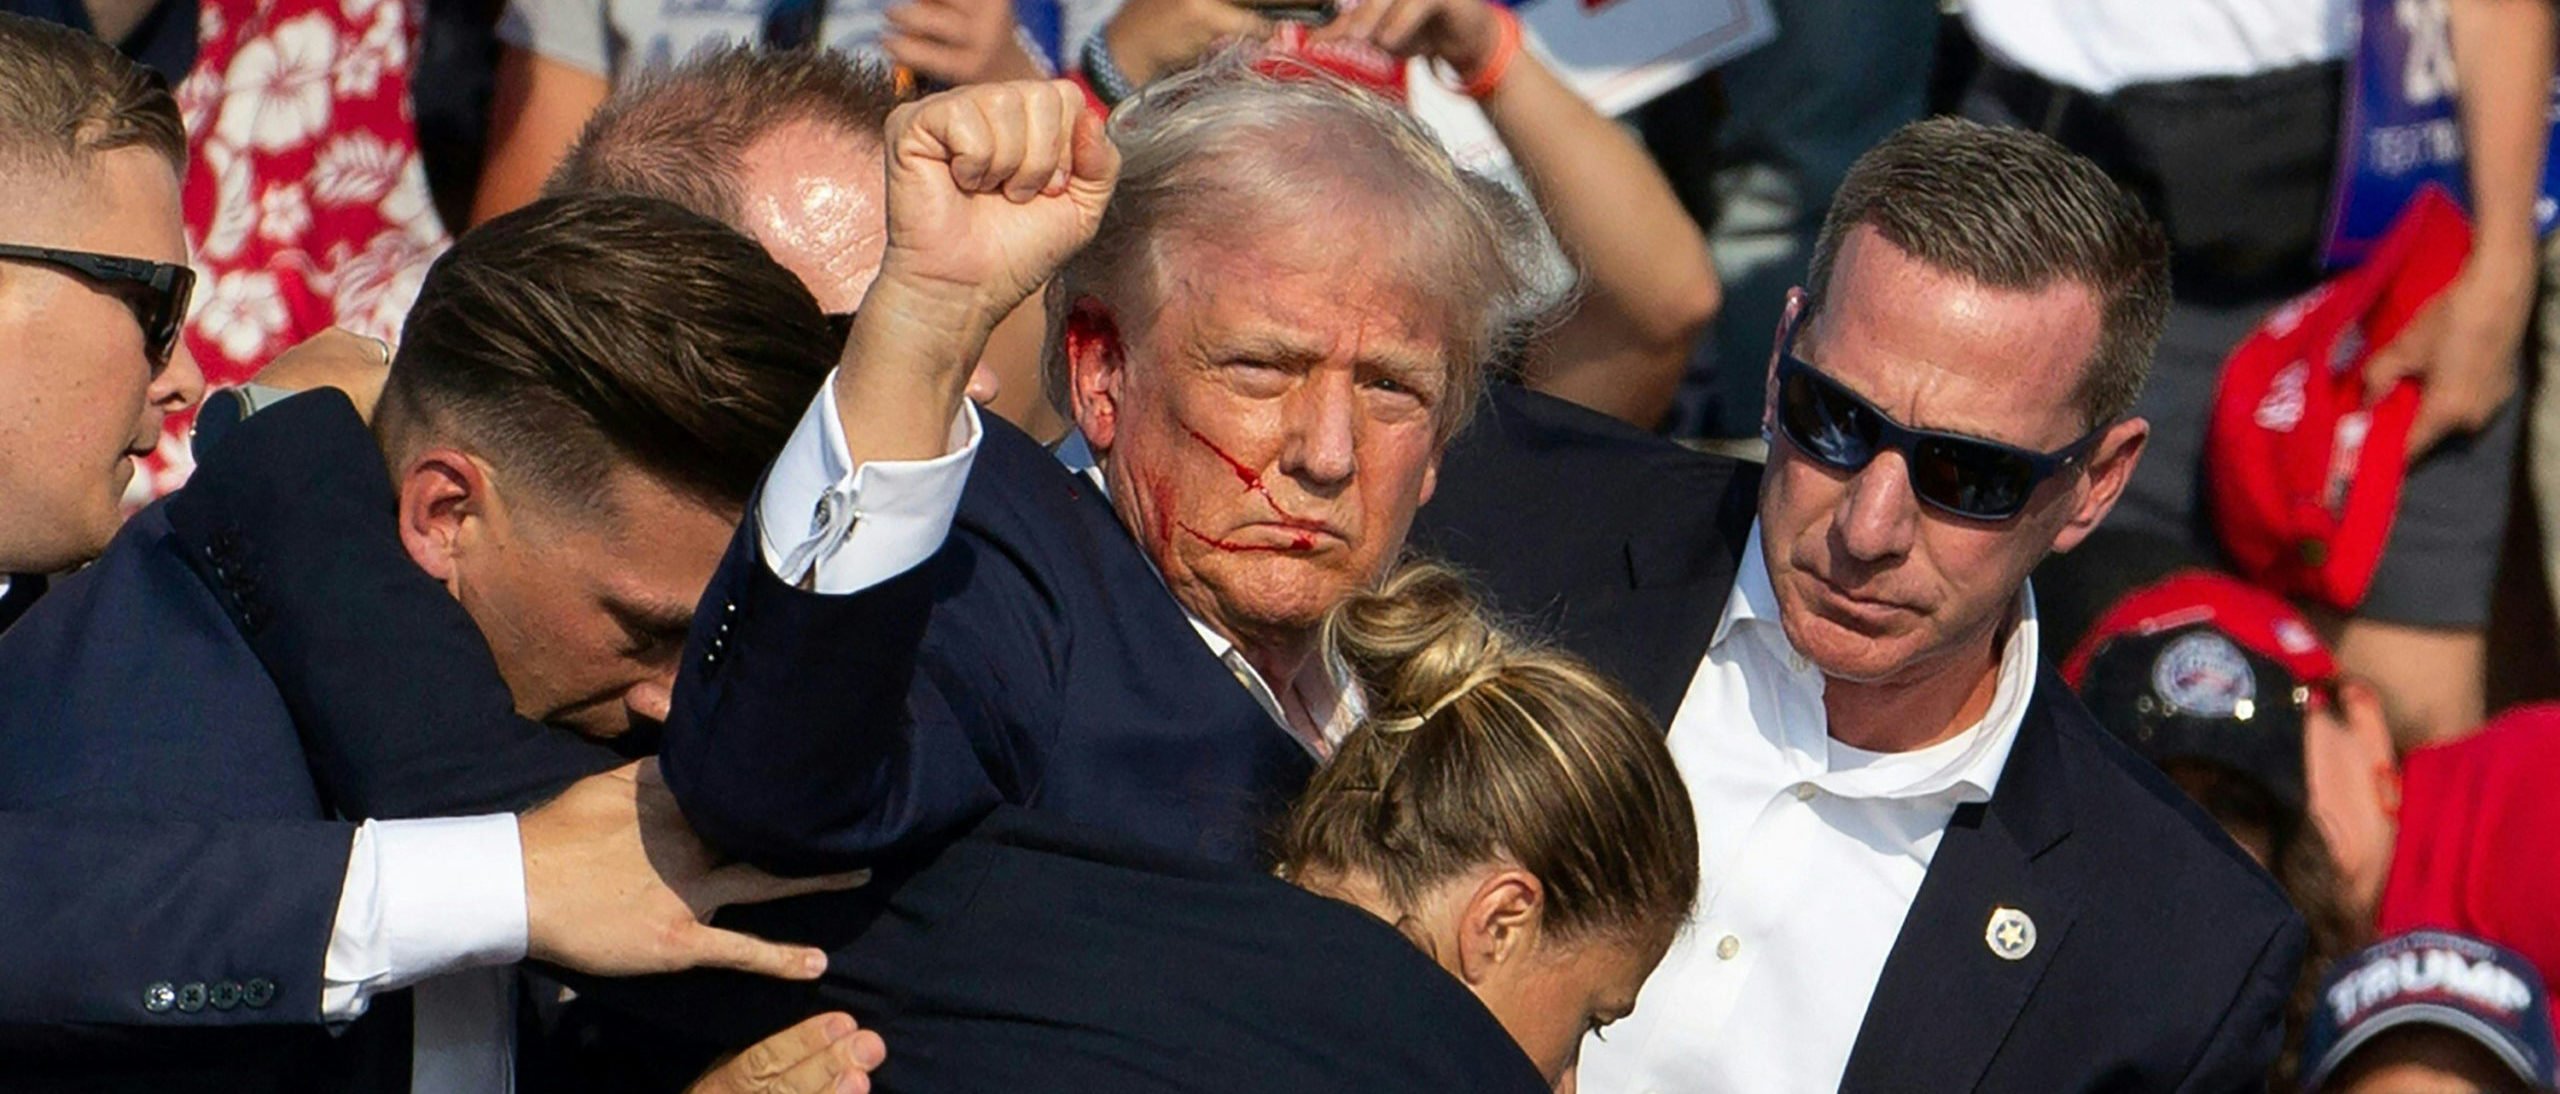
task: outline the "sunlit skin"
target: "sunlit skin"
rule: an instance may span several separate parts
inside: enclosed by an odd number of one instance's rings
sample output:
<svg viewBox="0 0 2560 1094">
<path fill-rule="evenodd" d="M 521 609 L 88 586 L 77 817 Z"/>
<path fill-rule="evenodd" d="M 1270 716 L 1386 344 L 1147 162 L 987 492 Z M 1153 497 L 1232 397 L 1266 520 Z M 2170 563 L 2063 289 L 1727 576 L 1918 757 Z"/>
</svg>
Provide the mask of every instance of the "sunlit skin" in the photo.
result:
<svg viewBox="0 0 2560 1094">
<path fill-rule="evenodd" d="M 1170 284 L 1149 325 L 1134 330 L 1095 301 L 1079 302 L 1066 331 L 1077 423 L 1101 460 L 1114 505 L 1183 604 L 1236 643 L 1278 691 L 1307 667 L 1322 614 L 1380 573 L 1398 555 L 1415 511 L 1432 493 L 1443 435 L 1434 413 L 1449 384 L 1438 313 L 1418 294 L 1367 263 L 1346 260 L 1337 244 L 1282 230 L 1256 239 L 1249 248 L 1204 241 L 1174 243 L 1160 269 L 1216 271 L 1216 277 Z"/>
<path fill-rule="evenodd" d="M 1604 934 L 1581 938 L 1558 938 L 1544 931 L 1544 887 L 1534 875 L 1508 862 L 1485 863 L 1439 883 L 1410 908 L 1400 907 L 1372 878 L 1356 874 L 1301 878 L 1298 882 L 1313 892 L 1356 905 L 1391 924 L 1469 988 L 1506 1029 L 1551 1085 L 1569 1090 L 1586 1036 L 1632 1014 L 1642 985 L 1668 950 L 1676 925 L 1652 938 L 1632 940 Z"/>
<path fill-rule="evenodd" d="M 1924 506 L 1911 491 L 1904 457 L 1886 451 L 1854 475 L 1833 471 L 1774 439 L 1759 508 L 1764 557 L 1790 643 L 1829 679 L 1824 696 L 1833 736 L 1855 747 L 1902 752 L 1952 737 L 1987 710 L 1996 680 L 1994 655 L 2028 573 L 2048 552 L 2076 547 L 2112 507 L 2133 467 L 2149 426 L 2134 418 L 2109 426 L 2085 469 L 2046 479 L 2017 520 L 1995 524 L 1960 519 Z M 2002 290 L 1932 268 L 1863 226 L 1847 235 L 1836 258 L 1826 305 L 1802 327 L 1798 355 L 1906 425 L 1969 435 L 2041 451 L 2061 449 L 2091 428 L 2073 395 L 2100 338 L 2100 300 L 2085 286 L 2065 282 L 2035 291 Z"/>
<path fill-rule="evenodd" d="M 412 558 L 456 596 L 482 633 L 522 715 L 599 738 L 615 737 L 642 723 L 663 723 L 690 619 L 740 516 L 669 489 L 632 469 L 617 471 L 608 487 L 609 511 L 599 514 L 565 512 L 535 492 L 510 488 L 481 461 L 456 449 L 439 446 L 409 459 L 401 478 L 400 532 Z"/>
<path fill-rule="evenodd" d="M 156 378 L 151 373 L 144 333 L 116 289 L 50 266 L 0 259 L 0 507 L 0 572 L 43 573 L 68 569 L 100 554 L 123 520 L 122 498 L 136 471 L 135 460 L 157 446 L 166 416 L 191 405 L 202 396 L 202 377 L 182 346 Z M 97 154 L 69 175 L 18 165 L 0 176 L 9 198 L 0 201 L 0 242 L 185 263 L 178 175 L 165 157 L 133 146 Z"/>
</svg>

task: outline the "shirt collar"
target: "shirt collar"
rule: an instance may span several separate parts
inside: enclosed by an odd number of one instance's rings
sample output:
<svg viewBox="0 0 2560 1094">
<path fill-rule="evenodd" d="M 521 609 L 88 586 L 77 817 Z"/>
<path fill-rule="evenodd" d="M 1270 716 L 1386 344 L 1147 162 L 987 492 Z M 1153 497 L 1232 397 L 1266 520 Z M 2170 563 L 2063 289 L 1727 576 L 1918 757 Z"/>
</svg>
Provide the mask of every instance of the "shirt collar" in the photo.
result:
<svg viewBox="0 0 2560 1094">
<path fill-rule="evenodd" d="M 2040 624 L 2032 586 L 2022 585 L 1998 667 L 1993 699 L 1980 720 L 1947 742 L 1902 754 L 1865 753 L 1829 739 L 1826 724 L 1781 727 L 1785 746 L 1815 768 L 1811 781 L 1830 792 L 1852 798 L 1910 798 L 1954 793 L 1960 801 L 1988 801 L 2010 754 L 2034 692 L 2040 655 Z M 1825 678 L 1793 648 L 1780 623 L 1780 611 L 1764 558 L 1760 524 L 1755 520 L 1746 542 L 1733 588 L 1709 647 L 1732 657 L 1740 651 L 1726 648 L 1729 642 L 1748 640 L 1770 653 L 1784 677 L 1780 687 L 1807 689 L 1818 711 Z"/>
<path fill-rule="evenodd" d="M 1312 740 L 1300 734 L 1289 722 L 1280 695 L 1232 642 L 1176 598 L 1176 605 L 1213 655 L 1233 674 L 1271 718 L 1321 760 L 1366 716 L 1365 704 L 1346 662 L 1331 647 L 1323 650 L 1324 673 L 1303 675 L 1295 684 L 1297 697 L 1318 723 L 1319 735 Z M 1055 456 L 1069 471 L 1087 478 L 1108 499 L 1109 487 L 1096 455 L 1079 430 L 1071 430 L 1055 450 Z M 1142 550 L 1141 555 L 1162 583 L 1163 574 Z"/>
</svg>

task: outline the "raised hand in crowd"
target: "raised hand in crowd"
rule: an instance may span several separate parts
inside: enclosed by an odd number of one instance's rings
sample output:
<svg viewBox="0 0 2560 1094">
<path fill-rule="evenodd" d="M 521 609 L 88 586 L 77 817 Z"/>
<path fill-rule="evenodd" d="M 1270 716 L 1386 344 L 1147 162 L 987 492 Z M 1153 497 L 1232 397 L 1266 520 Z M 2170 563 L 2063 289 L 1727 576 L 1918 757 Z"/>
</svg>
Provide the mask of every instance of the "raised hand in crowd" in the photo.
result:
<svg viewBox="0 0 2560 1094">
<path fill-rule="evenodd" d="M 529 957 L 596 975 L 624 976 L 710 966 L 794 980 L 814 980 L 827 969 L 824 952 L 812 947 L 777 944 L 703 923 L 718 908 L 854 887 L 868 878 L 863 872 L 784 880 L 745 865 L 723 865 L 691 833 L 651 760 L 584 779 L 519 821 L 524 857 Z"/>
<path fill-rule="evenodd" d="M 950 423 L 990 330 L 1095 233 L 1117 176 L 1118 155 L 1074 83 L 1053 81 L 972 85 L 900 107 L 887 122 L 887 244 L 881 268 L 849 337 L 835 394 L 854 466 L 875 459 L 931 458 L 945 454 Z"/>
<path fill-rule="evenodd" d="M 1048 74 L 1022 47 L 1011 0 L 911 0 L 884 12 L 887 29 L 880 46 L 892 60 L 940 84 L 953 85 L 1041 78 Z"/>
<path fill-rule="evenodd" d="M 2520 353 L 2538 288 L 2538 242 L 2534 209 L 2542 183 L 2554 14 L 2549 5 L 2455 0 L 2446 11 L 2463 92 L 2459 107 L 2466 148 L 2474 231 L 2472 246 L 2458 279 L 2389 344 L 2377 351 L 2364 370 L 2370 394 L 2377 399 L 2405 377 L 2419 378 L 2424 393 L 2406 445 L 2410 460 L 2422 458 L 2445 439 L 2478 431 L 2516 394 L 2520 379 Z"/>
<path fill-rule="evenodd" d="M 729 1058 L 688 1088 L 687 1094 L 866 1094 L 871 1088 L 869 1076 L 885 1059 L 887 1048 L 877 1033 L 861 1028 L 852 1017 L 839 1011 L 811 1017 Z"/>
<path fill-rule="evenodd" d="M 1263 0 L 1127 0 L 1097 37 L 1118 72 L 1134 89 L 1188 65 L 1232 42 L 1265 40 L 1274 28 L 1266 9 L 1305 5 Z M 1085 58 L 1090 76 L 1092 53 Z"/>
<path fill-rule="evenodd" d="M 1581 276 L 1582 295 L 1570 316 L 1529 351 L 1524 374 L 1533 387 L 1638 424 L 1654 426 L 1667 411 L 1696 340 L 1721 305 L 1721 291 L 1704 237 L 1649 154 L 1622 126 L 1598 113 L 1527 47 L 1516 15 L 1485 0 L 1366 0 L 1350 5 L 1312 40 L 1364 42 L 1394 54 L 1438 60 L 1478 104 L 1518 166 L 1558 244 Z"/>
</svg>

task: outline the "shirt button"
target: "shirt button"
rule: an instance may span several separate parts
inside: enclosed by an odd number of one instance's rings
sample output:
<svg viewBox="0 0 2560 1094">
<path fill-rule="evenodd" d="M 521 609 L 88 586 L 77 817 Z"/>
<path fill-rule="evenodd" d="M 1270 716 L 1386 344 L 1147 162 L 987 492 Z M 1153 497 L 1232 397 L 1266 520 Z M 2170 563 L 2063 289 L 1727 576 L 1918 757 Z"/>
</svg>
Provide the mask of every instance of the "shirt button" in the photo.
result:
<svg viewBox="0 0 2560 1094">
<path fill-rule="evenodd" d="M 1790 651 L 1787 656 L 1787 663 L 1793 672 L 1800 674 L 1807 672 L 1810 667 L 1809 662 L 1802 656 L 1796 652 Z"/>
<path fill-rule="evenodd" d="M 1793 790 L 1794 797 L 1801 802 L 1812 802 L 1819 794 L 1819 789 L 1809 782 L 1797 784 Z"/>
<path fill-rule="evenodd" d="M 1733 960 L 1738 954 L 1741 947 L 1741 943 L 1737 936 L 1728 934 L 1720 939 L 1716 945 L 1715 952 L 1720 960 Z"/>
</svg>

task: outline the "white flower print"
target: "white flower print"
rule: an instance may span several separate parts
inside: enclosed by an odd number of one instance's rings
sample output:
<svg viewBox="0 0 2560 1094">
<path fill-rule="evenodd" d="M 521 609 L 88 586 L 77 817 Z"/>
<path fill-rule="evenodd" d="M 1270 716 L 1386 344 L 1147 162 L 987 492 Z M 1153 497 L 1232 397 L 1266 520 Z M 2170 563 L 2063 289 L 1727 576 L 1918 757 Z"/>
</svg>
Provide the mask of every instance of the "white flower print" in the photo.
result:
<svg viewBox="0 0 2560 1094">
<path fill-rule="evenodd" d="M 250 41 L 235 54 L 227 74 L 225 98 L 216 123 L 216 135 L 227 143 L 275 152 L 301 145 L 326 128 L 332 108 L 331 68 L 336 60 L 338 37 L 336 27 L 324 13 L 313 12 L 277 25 L 270 34 Z"/>
<path fill-rule="evenodd" d="M 293 182 L 283 182 L 268 186 L 260 198 L 257 233 L 260 238 L 276 244 L 287 244 L 299 239 L 311 226 L 312 218 L 301 184 Z"/>
<path fill-rule="evenodd" d="M 255 225 L 258 210 L 251 191 L 254 180 L 249 158 L 222 141 L 207 141 L 202 150 L 204 161 L 213 181 L 214 207 L 199 248 L 202 257 L 213 260 L 227 260 L 237 255 Z"/>
<path fill-rule="evenodd" d="M 219 275 L 197 317 L 199 333 L 213 341 L 227 359 L 234 361 L 263 361 L 270 341 L 287 325 L 288 317 L 275 274 L 265 270 L 239 270 Z"/>
<path fill-rule="evenodd" d="M 311 174 L 311 195 L 322 206 L 381 202 L 398 181 L 406 156 L 387 141 L 360 129 L 335 138 L 316 155 Z"/>
<path fill-rule="evenodd" d="M 446 245 L 441 241 L 426 245 L 398 233 L 385 233 L 374 238 L 362 252 L 340 255 L 340 262 L 315 278 L 315 285 L 333 300 L 335 325 L 354 332 L 395 340 L 409 308 L 414 304 L 426 270 Z"/>
</svg>

